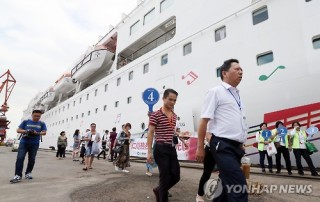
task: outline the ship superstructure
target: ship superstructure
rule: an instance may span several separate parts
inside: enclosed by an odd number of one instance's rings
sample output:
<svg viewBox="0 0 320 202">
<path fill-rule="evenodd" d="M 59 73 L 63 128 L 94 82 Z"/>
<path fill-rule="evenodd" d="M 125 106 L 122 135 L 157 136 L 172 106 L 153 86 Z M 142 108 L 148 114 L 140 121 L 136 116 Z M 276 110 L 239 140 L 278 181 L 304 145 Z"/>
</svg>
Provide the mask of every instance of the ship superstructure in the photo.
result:
<svg viewBox="0 0 320 202">
<path fill-rule="evenodd" d="M 244 71 L 243 79 L 239 87 L 242 100 L 246 106 L 247 121 L 250 127 L 248 145 L 252 144 L 257 126 L 267 118 L 271 130 L 276 121 L 283 120 L 289 129 L 293 120 L 300 120 L 304 127 L 320 124 L 320 94 L 317 89 L 320 84 L 320 28 L 317 24 L 320 20 L 320 1 L 286 0 L 231 0 L 227 1 L 207 0 L 147 0 L 141 2 L 130 14 L 124 15 L 122 21 L 115 26 L 78 60 L 68 73 L 64 74 L 55 84 L 33 98 L 24 114 L 25 119 L 32 109 L 39 107 L 44 110 L 42 120 L 47 123 L 48 132 L 40 146 L 46 148 L 56 144 L 57 135 L 63 130 L 67 132 L 71 146 L 73 132 L 77 129 L 84 131 L 94 121 L 100 131 L 117 127 L 118 131 L 124 123 L 131 122 L 133 134 L 142 133 L 148 126 L 148 108 L 142 99 L 142 92 L 147 88 L 153 87 L 161 93 L 167 88 L 174 88 L 179 94 L 175 110 L 179 116 L 182 130 L 189 131 L 196 135 L 203 98 L 208 89 L 220 84 L 219 68 L 225 59 L 238 58 Z M 292 112 L 287 115 L 276 113 L 285 110 Z M 256 149 L 248 146 L 248 153 L 254 153 Z M 162 104 L 161 99 L 153 109 L 158 109 Z M 316 106 L 310 111 L 308 106 Z M 320 161 L 314 162 L 319 167 Z M 320 145 L 317 140 L 315 145 Z M 299 113 L 295 110 L 299 108 Z"/>
</svg>

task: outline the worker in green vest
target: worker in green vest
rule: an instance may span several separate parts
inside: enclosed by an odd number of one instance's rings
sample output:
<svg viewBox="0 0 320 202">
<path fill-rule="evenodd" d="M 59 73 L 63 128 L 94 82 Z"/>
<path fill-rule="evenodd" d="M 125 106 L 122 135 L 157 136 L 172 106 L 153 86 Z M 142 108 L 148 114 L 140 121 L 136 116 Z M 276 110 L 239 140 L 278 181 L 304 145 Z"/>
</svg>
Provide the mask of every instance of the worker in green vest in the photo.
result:
<svg viewBox="0 0 320 202">
<path fill-rule="evenodd" d="M 308 152 L 305 144 L 307 141 L 307 136 L 306 132 L 301 129 L 301 124 L 298 122 L 293 122 L 292 125 L 293 129 L 290 133 L 290 134 L 292 141 L 288 144 L 292 144 L 292 147 L 293 151 L 296 161 L 298 172 L 299 175 L 304 175 L 303 167 L 301 163 L 301 156 L 303 157 L 308 165 L 309 168 L 312 176 L 319 176 L 315 168 Z"/>
<path fill-rule="evenodd" d="M 261 123 L 260 126 L 261 131 L 257 132 L 256 135 L 256 140 L 258 144 L 258 148 L 260 157 L 260 166 L 262 170 L 263 173 L 265 173 L 265 166 L 264 162 L 265 160 L 265 156 L 267 156 L 268 163 L 269 173 L 273 173 L 272 166 L 273 165 L 272 156 L 269 156 L 267 152 L 267 148 L 269 143 L 272 142 L 271 137 L 272 136 L 265 136 L 263 135 L 263 131 L 267 130 L 267 123 Z"/>
<path fill-rule="evenodd" d="M 272 130 L 272 134 L 271 138 L 274 142 L 275 146 L 277 150 L 276 159 L 276 166 L 277 170 L 276 173 L 279 174 L 281 173 L 281 154 L 282 154 L 285 161 L 287 172 L 288 170 L 288 175 L 292 175 L 292 172 L 290 156 L 288 147 L 288 143 L 290 140 L 290 139 L 287 134 L 283 137 L 278 134 L 278 128 L 283 127 L 284 127 L 284 125 L 281 121 L 277 121 L 275 125 L 275 128 L 276 129 Z"/>
</svg>

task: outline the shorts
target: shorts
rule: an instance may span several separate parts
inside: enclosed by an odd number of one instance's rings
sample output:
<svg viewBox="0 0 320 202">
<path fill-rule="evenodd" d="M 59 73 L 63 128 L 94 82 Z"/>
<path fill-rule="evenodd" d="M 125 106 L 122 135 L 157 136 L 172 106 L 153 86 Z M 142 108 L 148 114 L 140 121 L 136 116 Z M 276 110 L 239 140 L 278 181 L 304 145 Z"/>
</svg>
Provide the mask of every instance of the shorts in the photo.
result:
<svg viewBox="0 0 320 202">
<path fill-rule="evenodd" d="M 85 156 L 94 156 L 94 154 L 92 154 L 92 147 L 87 147 L 85 151 Z"/>
</svg>

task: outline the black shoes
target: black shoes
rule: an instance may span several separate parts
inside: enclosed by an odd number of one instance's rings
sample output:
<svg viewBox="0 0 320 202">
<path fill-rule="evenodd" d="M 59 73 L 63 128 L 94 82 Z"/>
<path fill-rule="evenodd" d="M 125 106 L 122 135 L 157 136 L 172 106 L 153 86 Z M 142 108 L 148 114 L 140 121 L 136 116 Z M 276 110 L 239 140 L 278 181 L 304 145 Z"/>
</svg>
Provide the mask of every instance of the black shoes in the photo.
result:
<svg viewBox="0 0 320 202">
<path fill-rule="evenodd" d="M 156 198 L 156 202 L 160 202 L 160 198 L 158 189 L 157 188 L 153 188 L 153 192 L 154 192 Z"/>
</svg>

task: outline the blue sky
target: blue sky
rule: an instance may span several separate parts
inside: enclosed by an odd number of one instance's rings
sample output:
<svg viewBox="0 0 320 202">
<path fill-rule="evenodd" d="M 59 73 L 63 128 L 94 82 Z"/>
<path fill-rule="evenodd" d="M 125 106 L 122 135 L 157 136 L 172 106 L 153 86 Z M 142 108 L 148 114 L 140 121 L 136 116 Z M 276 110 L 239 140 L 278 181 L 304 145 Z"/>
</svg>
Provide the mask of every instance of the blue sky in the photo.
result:
<svg viewBox="0 0 320 202">
<path fill-rule="evenodd" d="M 56 80 L 86 51 L 87 47 L 96 43 L 99 35 L 105 35 L 109 29 L 109 25 L 115 25 L 120 22 L 122 13 L 129 14 L 137 5 L 137 0 L 44 0 L 1 0 L 0 13 L 0 75 L 9 69 L 17 81 L 16 85 L 8 102 L 10 108 L 6 115 L 11 122 L 10 128 L 7 132 L 9 136 L 16 137 L 16 129 L 20 123 L 23 110 L 26 109 L 30 100 L 37 92 L 42 91 L 53 85 Z M 0 98 L 0 104 L 3 105 L 3 91 Z"/>
</svg>

